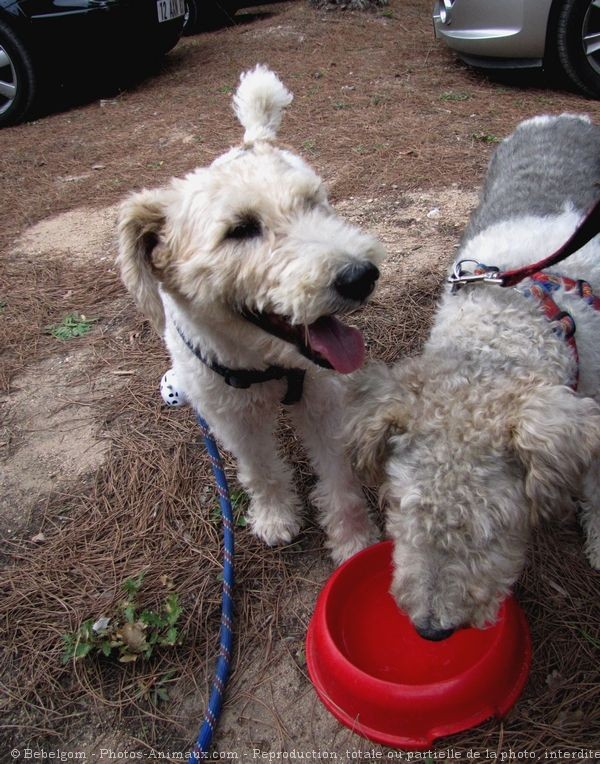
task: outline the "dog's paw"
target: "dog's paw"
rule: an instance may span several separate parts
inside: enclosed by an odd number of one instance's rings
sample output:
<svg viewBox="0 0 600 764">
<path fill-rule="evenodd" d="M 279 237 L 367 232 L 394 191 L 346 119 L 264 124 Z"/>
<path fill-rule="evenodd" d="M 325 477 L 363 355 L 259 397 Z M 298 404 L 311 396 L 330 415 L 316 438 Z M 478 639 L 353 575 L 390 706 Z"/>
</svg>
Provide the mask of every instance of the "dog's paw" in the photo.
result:
<svg viewBox="0 0 600 764">
<path fill-rule="evenodd" d="M 255 507 L 251 507 L 249 514 L 249 521 L 252 532 L 260 539 L 269 546 L 276 546 L 290 543 L 298 534 L 302 525 L 298 514 L 292 511 L 283 514 L 280 507 L 266 511 L 262 506 L 259 511 Z"/>
<path fill-rule="evenodd" d="M 339 540 L 336 544 L 330 543 L 328 544 L 331 556 L 336 566 L 339 565 L 361 550 L 375 543 L 379 540 L 380 536 L 379 532 L 375 525 L 371 525 L 363 532 L 353 535 L 345 540 Z"/>
<path fill-rule="evenodd" d="M 586 557 L 591 567 L 596 570 L 600 571 L 600 539 L 596 539 L 594 543 L 587 543 L 585 546 L 585 551 Z"/>
</svg>

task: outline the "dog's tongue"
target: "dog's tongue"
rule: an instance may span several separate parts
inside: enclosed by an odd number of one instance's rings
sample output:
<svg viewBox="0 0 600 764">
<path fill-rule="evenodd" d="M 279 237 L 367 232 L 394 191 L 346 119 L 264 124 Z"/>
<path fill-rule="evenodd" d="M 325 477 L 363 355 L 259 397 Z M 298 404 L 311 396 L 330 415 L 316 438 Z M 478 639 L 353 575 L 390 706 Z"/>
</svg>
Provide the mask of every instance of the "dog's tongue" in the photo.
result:
<svg viewBox="0 0 600 764">
<path fill-rule="evenodd" d="M 350 373 L 356 370 L 363 364 L 365 356 L 365 347 L 361 332 L 357 329 L 346 325 L 334 317 L 323 317 L 308 326 L 308 338 L 311 349 L 327 360 L 334 369 L 341 373 Z"/>
</svg>

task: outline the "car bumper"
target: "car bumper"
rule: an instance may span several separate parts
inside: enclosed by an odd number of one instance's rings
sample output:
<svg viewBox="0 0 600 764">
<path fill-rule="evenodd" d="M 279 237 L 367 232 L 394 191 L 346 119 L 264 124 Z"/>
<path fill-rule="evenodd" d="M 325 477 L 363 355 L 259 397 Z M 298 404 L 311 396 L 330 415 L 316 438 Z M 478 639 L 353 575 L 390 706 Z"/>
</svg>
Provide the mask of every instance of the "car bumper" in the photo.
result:
<svg viewBox="0 0 600 764">
<path fill-rule="evenodd" d="M 513 66 L 533 66 L 542 63 L 545 49 L 546 33 L 552 0 L 455 0 L 435 0 L 433 15 L 435 36 L 443 41 L 466 61 L 475 65 L 500 67 Z"/>
</svg>

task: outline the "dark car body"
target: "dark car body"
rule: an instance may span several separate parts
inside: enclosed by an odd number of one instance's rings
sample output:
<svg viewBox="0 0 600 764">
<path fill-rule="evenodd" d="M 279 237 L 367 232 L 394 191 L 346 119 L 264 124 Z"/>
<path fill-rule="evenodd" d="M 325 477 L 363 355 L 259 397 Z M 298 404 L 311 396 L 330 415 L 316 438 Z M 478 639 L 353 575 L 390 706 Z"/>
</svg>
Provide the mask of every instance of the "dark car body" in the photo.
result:
<svg viewBox="0 0 600 764">
<path fill-rule="evenodd" d="M 31 110 L 29 89 L 35 91 L 34 96 L 39 96 L 42 88 L 64 78 L 85 77 L 87 72 L 118 71 L 119 67 L 138 67 L 159 59 L 177 43 L 183 29 L 185 5 L 184 0 L 0 0 L 0 50 L 4 50 L 4 72 L 0 67 L 0 95 L 3 83 L 12 75 L 26 97 L 7 109 L 6 100 L 0 106 L 0 124 L 18 121 L 28 116 Z M 6 56 L 10 59 L 10 66 L 6 64 Z"/>
</svg>

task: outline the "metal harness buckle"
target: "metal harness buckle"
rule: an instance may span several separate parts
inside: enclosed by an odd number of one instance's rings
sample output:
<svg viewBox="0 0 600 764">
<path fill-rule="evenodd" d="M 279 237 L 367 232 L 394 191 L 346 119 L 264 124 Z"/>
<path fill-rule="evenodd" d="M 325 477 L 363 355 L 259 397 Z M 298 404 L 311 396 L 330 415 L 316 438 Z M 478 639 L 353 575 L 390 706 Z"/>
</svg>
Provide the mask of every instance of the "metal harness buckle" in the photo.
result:
<svg viewBox="0 0 600 764">
<path fill-rule="evenodd" d="M 452 285 L 451 293 L 454 293 L 463 286 L 470 283 L 488 283 L 502 286 L 503 282 L 498 267 L 484 265 L 472 259 L 464 259 L 459 261 L 455 262 L 452 273 L 446 281 Z M 462 267 L 464 263 L 473 263 L 476 267 L 473 272 L 464 271 Z"/>
</svg>

